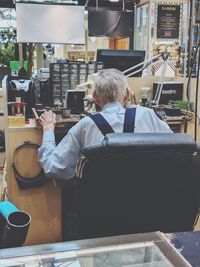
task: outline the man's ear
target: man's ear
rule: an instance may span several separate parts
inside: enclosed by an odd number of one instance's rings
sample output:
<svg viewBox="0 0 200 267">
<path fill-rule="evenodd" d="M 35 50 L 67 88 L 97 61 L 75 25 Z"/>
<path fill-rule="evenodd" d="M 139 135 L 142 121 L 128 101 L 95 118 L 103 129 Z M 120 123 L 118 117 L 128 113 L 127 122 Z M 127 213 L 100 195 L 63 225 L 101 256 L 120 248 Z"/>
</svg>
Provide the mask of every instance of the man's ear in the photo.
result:
<svg viewBox="0 0 200 267">
<path fill-rule="evenodd" d="M 128 88 L 126 88 L 126 93 L 124 97 L 124 104 L 126 104 L 130 95 L 130 89 Z"/>
<path fill-rule="evenodd" d="M 96 91 L 94 91 L 92 97 L 93 95 L 93 100 L 98 106 L 100 103 L 100 102 L 99 98 L 96 93 Z"/>
</svg>

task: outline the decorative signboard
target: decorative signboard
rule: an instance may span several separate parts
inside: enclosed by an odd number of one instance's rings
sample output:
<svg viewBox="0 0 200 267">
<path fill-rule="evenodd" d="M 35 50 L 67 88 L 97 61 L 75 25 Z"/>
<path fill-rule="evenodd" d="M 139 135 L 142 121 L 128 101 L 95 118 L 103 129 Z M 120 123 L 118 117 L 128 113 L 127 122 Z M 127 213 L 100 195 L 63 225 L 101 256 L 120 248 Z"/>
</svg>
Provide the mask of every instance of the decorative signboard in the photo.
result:
<svg viewBox="0 0 200 267">
<path fill-rule="evenodd" d="M 180 38 L 180 32 L 182 16 L 182 5 L 180 4 L 157 3 L 157 30 L 157 39 L 164 39 L 162 40 L 171 39 L 176 39 L 176 40 Z"/>
</svg>

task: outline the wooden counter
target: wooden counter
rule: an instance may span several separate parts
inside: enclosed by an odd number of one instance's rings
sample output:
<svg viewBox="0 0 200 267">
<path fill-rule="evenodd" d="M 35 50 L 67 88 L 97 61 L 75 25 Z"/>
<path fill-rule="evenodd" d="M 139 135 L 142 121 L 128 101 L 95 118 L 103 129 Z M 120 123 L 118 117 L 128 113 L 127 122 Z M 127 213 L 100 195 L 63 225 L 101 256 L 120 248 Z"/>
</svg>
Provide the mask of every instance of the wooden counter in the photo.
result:
<svg viewBox="0 0 200 267">
<path fill-rule="evenodd" d="M 28 212 L 32 218 L 25 245 L 30 245 L 48 243 L 61 241 L 61 199 L 60 186 L 59 182 L 53 182 L 52 180 L 48 180 L 43 186 L 21 190 L 17 184 L 12 165 L 13 163 L 13 155 L 16 148 L 20 145 L 27 141 L 40 145 L 42 140 L 42 130 L 35 127 L 33 123 L 24 127 L 17 127 L 9 128 L 8 125 L 7 100 L 6 89 L 6 83 L 3 84 L 4 112 L 4 125 L 6 140 L 6 157 L 7 185 L 8 199 L 19 209 Z M 20 161 L 24 161 L 24 165 L 30 164 L 31 155 L 24 155 L 24 159 L 20 159 Z"/>
<path fill-rule="evenodd" d="M 42 130 L 36 128 L 32 125 L 28 127 L 14 128 L 8 128 L 7 107 L 7 97 L 5 93 L 6 89 L 3 93 L 4 103 L 4 114 L 5 112 L 4 126 L 6 138 L 6 150 L 7 172 L 8 196 L 9 200 L 13 202 L 19 209 L 27 212 L 32 216 L 32 220 L 25 245 L 29 245 L 49 243 L 61 241 L 61 192 L 61 187 L 58 181 L 55 185 L 52 180 L 46 182 L 44 186 L 24 190 L 20 190 L 16 181 L 12 166 L 13 162 L 13 154 L 16 148 L 17 147 L 26 141 L 30 141 L 39 145 L 41 144 L 42 136 Z M 57 131 L 63 132 L 62 126 L 64 126 L 67 133 L 67 130 L 80 119 L 78 118 L 71 120 L 73 118 L 58 122 Z M 24 159 L 24 165 L 30 156 L 28 154 Z"/>
<path fill-rule="evenodd" d="M 16 148 L 20 145 L 27 141 L 40 145 L 42 140 L 42 130 L 32 126 L 25 126 L 27 127 L 15 128 L 7 128 L 6 133 L 6 148 L 7 170 L 8 196 L 9 200 L 13 202 L 19 209 L 27 212 L 32 216 L 32 220 L 25 245 L 29 245 L 56 242 L 61 241 L 62 234 L 61 227 L 62 222 L 61 209 L 61 187 L 59 182 L 54 182 L 51 180 L 47 181 L 43 186 L 23 190 L 19 189 L 12 167 L 13 161 L 13 155 Z M 71 122 L 68 118 L 68 121 L 62 121 L 60 120 L 55 131 L 59 131 L 63 135 L 65 134 L 63 129 L 64 125 L 66 133 L 70 127 L 78 121 L 74 119 Z M 23 160 L 25 165 L 30 166 L 31 155 L 25 155 Z"/>
<path fill-rule="evenodd" d="M 3 128 L 5 129 L 6 153 L 6 171 L 8 200 L 10 200 L 17 208 L 30 214 L 31 218 L 31 223 L 25 243 L 27 245 L 50 243 L 61 241 L 62 237 L 62 231 L 61 226 L 62 222 L 61 213 L 61 189 L 60 182 L 48 179 L 46 180 L 44 185 L 38 187 L 25 189 L 20 189 L 16 180 L 12 165 L 13 165 L 13 156 L 17 147 L 28 141 L 35 144 L 41 145 L 42 139 L 42 131 L 41 127 L 37 128 L 34 120 L 31 120 L 29 124 L 22 127 L 8 127 L 8 117 L 7 102 L 6 85 L 4 79 L 3 90 L 3 95 L 4 123 Z M 37 151 L 33 150 L 34 154 L 28 150 L 28 154 L 24 151 L 20 156 L 20 171 L 26 169 L 26 177 L 34 177 L 33 173 L 38 173 L 37 169 L 41 170 L 38 162 L 37 164 Z M 58 131 L 58 135 L 65 135 L 70 128 L 80 120 L 80 116 L 71 116 L 70 118 L 62 119 L 61 116 L 57 116 L 57 120 L 56 131 Z"/>
<path fill-rule="evenodd" d="M 28 212 L 31 216 L 32 219 L 25 245 L 29 245 L 56 242 L 61 241 L 62 236 L 61 223 L 62 225 L 61 210 L 61 189 L 59 181 L 57 181 L 48 179 L 43 186 L 21 190 L 18 185 L 16 179 L 12 166 L 13 162 L 13 155 L 16 148 L 26 142 L 34 143 L 40 145 L 42 141 L 42 131 L 41 127 L 37 127 L 33 120 L 30 121 L 32 122 L 24 127 L 6 127 L 6 149 L 7 171 L 8 199 L 12 202 L 21 210 Z M 56 133 L 57 139 L 61 139 L 67 132 L 70 128 L 80 120 L 80 116 L 74 115 L 67 119 L 62 119 L 59 115 L 57 116 Z M 31 155 L 24 154 L 20 160 L 24 165 L 31 166 L 31 161 L 33 157 L 37 157 L 37 154 Z M 28 175 L 34 177 L 30 174 L 36 171 L 30 169 Z M 36 162 L 37 158 L 33 161 Z"/>
<path fill-rule="evenodd" d="M 32 220 L 30 226 L 27 238 L 25 244 L 28 245 L 46 243 L 56 242 L 61 240 L 61 206 L 60 187 L 59 183 L 53 183 L 53 181 L 47 181 L 42 187 L 31 188 L 23 190 L 19 189 L 13 170 L 12 166 L 13 162 L 13 154 L 16 148 L 20 145 L 24 143 L 24 141 L 28 141 L 41 145 L 42 132 L 34 128 L 30 127 L 31 128 L 8 128 L 6 135 L 6 149 L 7 171 L 7 176 L 8 196 L 9 200 L 15 204 L 18 209 L 28 212 L 31 216 Z M 30 158 L 28 154 L 27 157 L 24 157 L 24 164 L 28 164 Z"/>
<path fill-rule="evenodd" d="M 29 245 L 56 242 L 61 241 L 62 235 L 62 230 L 61 199 L 61 187 L 58 181 L 56 183 L 49 179 L 43 186 L 23 190 L 19 189 L 12 167 L 13 161 L 13 155 L 16 148 L 20 145 L 27 141 L 40 145 L 42 140 L 42 129 L 34 127 L 32 123 L 31 126 L 29 126 L 18 128 L 7 128 L 6 133 L 6 148 L 7 170 L 8 196 L 9 200 L 13 202 L 19 209 L 27 212 L 32 216 L 32 220 L 25 245 Z M 74 124 L 78 122 L 79 117 L 73 117 L 70 119 L 61 120 L 58 116 L 58 123 L 56 129 L 56 137 L 61 139 Z M 20 159 L 26 165 L 31 166 L 30 160 L 33 156 L 25 154 L 24 159 Z M 61 136 L 58 136 L 60 132 Z M 34 170 L 30 170 L 31 173 Z"/>
</svg>

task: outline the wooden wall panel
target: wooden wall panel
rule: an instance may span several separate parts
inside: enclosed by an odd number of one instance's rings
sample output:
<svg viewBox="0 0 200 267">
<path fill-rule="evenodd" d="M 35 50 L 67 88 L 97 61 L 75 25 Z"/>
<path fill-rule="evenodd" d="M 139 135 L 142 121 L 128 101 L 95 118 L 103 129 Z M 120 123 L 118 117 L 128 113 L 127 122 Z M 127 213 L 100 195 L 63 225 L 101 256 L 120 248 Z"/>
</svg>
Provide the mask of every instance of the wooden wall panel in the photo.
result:
<svg viewBox="0 0 200 267">
<path fill-rule="evenodd" d="M 44 185 L 40 187 L 27 189 L 23 190 L 19 189 L 13 170 L 12 166 L 13 160 L 13 154 L 16 148 L 17 147 L 22 144 L 26 141 L 30 141 L 34 143 L 41 144 L 41 132 L 33 128 L 27 129 L 24 128 L 20 129 L 8 128 L 7 143 L 7 172 L 8 192 L 9 200 L 13 202 L 19 209 L 27 212 L 30 214 L 32 219 L 25 245 L 29 245 L 56 242 L 61 240 L 61 202 L 60 187 L 59 183 L 54 184 L 52 180 L 50 180 Z M 24 161 L 25 166 L 27 161 L 30 155 L 26 155 L 19 161 Z"/>
</svg>

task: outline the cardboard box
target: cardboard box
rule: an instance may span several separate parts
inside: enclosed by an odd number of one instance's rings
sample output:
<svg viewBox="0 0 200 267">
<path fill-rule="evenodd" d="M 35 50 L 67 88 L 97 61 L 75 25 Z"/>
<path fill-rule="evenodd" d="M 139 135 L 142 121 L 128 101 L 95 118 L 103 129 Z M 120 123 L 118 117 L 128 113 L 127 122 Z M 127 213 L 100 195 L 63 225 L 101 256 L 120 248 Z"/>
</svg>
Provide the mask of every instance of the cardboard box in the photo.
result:
<svg viewBox="0 0 200 267">
<path fill-rule="evenodd" d="M 24 127 L 25 125 L 25 116 L 8 116 L 8 127 Z"/>
</svg>

